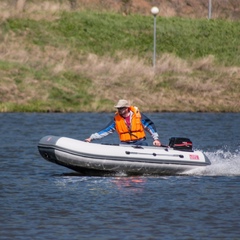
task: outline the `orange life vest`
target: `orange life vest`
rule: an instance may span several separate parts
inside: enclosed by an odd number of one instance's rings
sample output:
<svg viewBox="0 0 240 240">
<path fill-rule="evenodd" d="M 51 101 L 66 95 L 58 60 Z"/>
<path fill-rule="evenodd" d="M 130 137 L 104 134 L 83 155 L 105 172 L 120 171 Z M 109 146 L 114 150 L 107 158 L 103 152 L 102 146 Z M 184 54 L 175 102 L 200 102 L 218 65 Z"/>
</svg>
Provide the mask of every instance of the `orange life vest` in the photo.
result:
<svg viewBox="0 0 240 240">
<path fill-rule="evenodd" d="M 123 117 L 120 116 L 118 112 L 117 112 L 115 117 L 116 129 L 119 135 L 120 141 L 126 142 L 127 141 L 133 141 L 144 138 L 145 136 L 145 134 L 143 126 L 141 122 L 141 115 L 137 107 L 135 107 L 131 106 L 130 108 L 129 106 L 129 110 L 133 112 L 132 118 L 131 121 L 131 125 L 128 127 Z"/>
</svg>

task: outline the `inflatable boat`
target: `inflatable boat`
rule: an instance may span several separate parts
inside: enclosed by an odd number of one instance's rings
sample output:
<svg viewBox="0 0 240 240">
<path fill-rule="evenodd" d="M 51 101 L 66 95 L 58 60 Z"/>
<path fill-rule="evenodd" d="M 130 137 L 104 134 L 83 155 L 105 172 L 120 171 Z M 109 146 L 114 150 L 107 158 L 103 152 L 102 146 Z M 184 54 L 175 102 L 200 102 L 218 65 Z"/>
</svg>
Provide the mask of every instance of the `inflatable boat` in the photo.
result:
<svg viewBox="0 0 240 240">
<path fill-rule="evenodd" d="M 66 137 L 50 136 L 45 136 L 39 141 L 38 146 L 39 153 L 46 160 L 68 168 L 85 175 L 101 175 L 121 173 L 129 175 L 141 175 L 145 174 L 158 175 L 172 175 L 181 174 L 188 170 L 195 168 L 202 168 L 211 164 L 210 161 L 205 154 L 200 151 L 194 151 L 192 148 L 192 142 L 187 138 L 171 138 L 168 146 L 156 147 L 158 146 L 118 145 L 90 143 Z"/>
</svg>

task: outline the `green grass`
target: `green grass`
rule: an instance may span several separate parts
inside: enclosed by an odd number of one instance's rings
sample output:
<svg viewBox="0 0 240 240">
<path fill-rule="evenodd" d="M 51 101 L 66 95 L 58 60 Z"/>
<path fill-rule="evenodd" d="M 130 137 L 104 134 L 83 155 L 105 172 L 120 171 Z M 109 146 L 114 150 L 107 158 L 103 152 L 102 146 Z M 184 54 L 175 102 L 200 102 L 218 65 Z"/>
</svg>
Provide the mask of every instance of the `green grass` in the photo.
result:
<svg viewBox="0 0 240 240">
<path fill-rule="evenodd" d="M 215 69 L 203 70 L 194 69 L 185 73 L 170 69 L 163 70 L 151 77 L 148 70 L 152 63 L 153 41 L 153 17 L 134 14 L 126 16 L 110 12 L 101 12 L 82 11 L 78 12 L 63 12 L 54 20 L 35 20 L 27 18 L 9 18 L 0 23 L 1 34 L 0 38 L 5 44 L 7 50 L 9 42 L 13 44 L 20 42 L 20 48 L 25 51 L 25 61 L 15 57 L 15 52 L 10 49 L 6 58 L 1 58 L 0 63 L 1 83 L 5 89 L 0 92 L 0 111 L 104 111 L 109 107 L 120 97 L 120 93 L 125 93 L 126 89 L 137 98 L 141 98 L 141 91 L 146 91 L 143 96 L 151 98 L 156 93 L 152 110 L 158 110 L 158 93 L 162 94 L 162 98 L 186 94 L 186 100 L 191 94 L 191 98 L 200 97 L 205 90 L 202 85 L 206 83 L 215 98 L 219 98 L 220 90 L 214 91 L 214 88 L 225 89 L 224 95 L 230 90 L 229 95 L 239 96 L 239 75 L 230 73 L 220 74 L 218 82 L 212 80 L 217 73 Z M 184 61 L 192 63 L 213 54 L 216 66 L 240 67 L 240 26 L 239 22 L 215 20 L 176 18 L 178 17 L 168 18 L 157 17 L 157 55 L 158 59 L 166 53 L 178 57 Z M 98 60 L 107 59 L 101 71 L 95 66 L 96 62 L 86 70 L 82 70 L 80 66 L 86 64 L 86 58 L 92 53 L 99 57 Z M 238 109 L 238 107 L 221 106 L 204 103 L 200 110 L 211 111 L 215 108 L 225 112 L 229 109 Z M 139 58 L 139 62 L 131 60 L 129 64 L 134 64 L 122 73 L 120 68 L 117 73 L 115 70 L 122 60 Z M 182 105 L 174 101 L 163 106 L 165 110 L 169 106 L 173 106 L 176 111 Z M 201 90 L 191 93 L 195 79 L 197 79 Z M 182 111 L 194 110 L 199 107 L 187 102 L 187 107 Z M 146 68 L 145 76 L 138 75 L 138 68 Z M 223 83 L 230 76 L 233 88 Z M 64 66 L 58 71 L 54 70 L 59 62 Z M 66 57 L 61 59 L 61 51 L 66 51 Z M 185 78 L 189 79 L 190 87 L 186 86 Z M 81 70 L 75 70 L 72 64 L 76 65 Z M 135 73 L 128 75 L 127 71 L 131 72 L 135 68 Z M 129 83 L 126 87 L 126 78 L 129 78 Z M 190 100 L 198 105 L 198 101 Z M 102 85 L 97 81 L 103 81 Z M 52 53 L 48 52 L 50 47 Z M 54 51 L 59 54 L 55 56 Z M 40 57 L 34 59 L 35 55 Z M 141 60 L 145 65 L 141 65 Z M 25 101 L 20 100 L 25 97 Z M 218 86 L 213 84 L 222 84 Z"/>
<path fill-rule="evenodd" d="M 66 12 L 62 13 L 59 19 L 54 21 L 36 21 L 28 19 L 10 19 L 1 24 L 5 34 L 10 31 L 14 31 L 19 36 L 27 31 L 27 37 L 29 42 L 40 46 L 50 45 L 58 47 L 61 46 L 67 46 L 81 53 L 87 53 L 91 52 L 101 56 L 106 54 L 113 55 L 118 51 L 122 51 L 145 58 L 152 52 L 153 30 L 153 18 L 149 16 L 134 15 L 124 16 L 114 13 L 103 13 L 85 11 L 72 13 Z M 227 65 L 240 65 L 240 26 L 239 22 L 235 22 L 219 20 L 210 20 L 178 18 L 157 18 L 157 53 L 173 53 L 182 58 L 199 58 L 210 55 L 214 55 L 218 61 Z"/>
</svg>

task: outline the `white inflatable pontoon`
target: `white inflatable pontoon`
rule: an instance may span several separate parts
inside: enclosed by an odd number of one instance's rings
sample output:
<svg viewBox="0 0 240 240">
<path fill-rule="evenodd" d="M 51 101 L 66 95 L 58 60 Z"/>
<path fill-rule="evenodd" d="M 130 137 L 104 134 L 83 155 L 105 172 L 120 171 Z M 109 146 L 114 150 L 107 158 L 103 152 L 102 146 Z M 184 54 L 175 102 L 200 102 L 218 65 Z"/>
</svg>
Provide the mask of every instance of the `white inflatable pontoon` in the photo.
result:
<svg viewBox="0 0 240 240">
<path fill-rule="evenodd" d="M 45 136 L 39 141 L 38 150 L 43 158 L 49 161 L 66 167 L 76 171 L 84 175 L 100 175 L 122 173 L 129 175 L 140 175 L 144 174 L 159 175 L 172 175 L 181 174 L 188 170 L 205 167 L 211 164 L 205 154 L 200 151 L 195 151 L 187 146 L 187 142 L 181 141 L 180 144 L 169 144 L 173 147 L 165 146 L 166 147 L 147 146 L 125 145 L 110 145 L 106 144 L 90 143 L 70 138 L 53 136 Z M 176 140 L 184 138 L 171 138 Z"/>
</svg>

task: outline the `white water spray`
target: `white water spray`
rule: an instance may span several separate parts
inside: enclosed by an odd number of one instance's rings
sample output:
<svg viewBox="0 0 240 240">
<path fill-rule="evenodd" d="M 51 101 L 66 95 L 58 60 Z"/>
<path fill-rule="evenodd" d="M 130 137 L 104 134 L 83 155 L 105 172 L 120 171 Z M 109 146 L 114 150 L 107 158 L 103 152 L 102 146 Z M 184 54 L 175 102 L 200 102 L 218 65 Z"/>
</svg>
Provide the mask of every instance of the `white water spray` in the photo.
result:
<svg viewBox="0 0 240 240">
<path fill-rule="evenodd" d="M 221 149 L 214 152 L 205 152 L 206 156 L 210 159 L 211 163 L 211 165 L 206 167 L 207 168 L 199 168 L 184 172 L 184 174 L 192 175 L 211 176 L 240 176 L 240 150 L 238 149 L 233 152 L 234 151 L 226 151 Z"/>
</svg>

